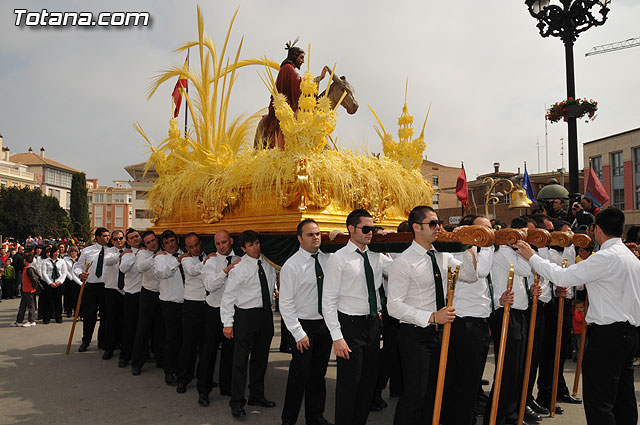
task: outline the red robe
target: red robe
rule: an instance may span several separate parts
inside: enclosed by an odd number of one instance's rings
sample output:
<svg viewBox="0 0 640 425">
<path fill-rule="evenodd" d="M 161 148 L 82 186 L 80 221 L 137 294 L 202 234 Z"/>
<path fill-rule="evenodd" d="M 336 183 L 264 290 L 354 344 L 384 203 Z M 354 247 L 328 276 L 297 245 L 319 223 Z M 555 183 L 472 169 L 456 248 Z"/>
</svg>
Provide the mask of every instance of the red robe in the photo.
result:
<svg viewBox="0 0 640 425">
<path fill-rule="evenodd" d="M 294 65 L 286 64 L 281 67 L 276 80 L 276 88 L 278 92 L 284 94 L 294 113 L 296 113 L 298 109 L 298 101 L 301 94 L 300 84 L 302 79 L 295 69 Z M 280 129 L 279 127 L 279 123 L 275 115 L 275 111 L 273 105 L 273 97 L 271 97 L 266 123 L 266 134 L 273 134 L 275 136 Z M 270 147 L 272 147 L 273 143 L 270 143 Z"/>
</svg>

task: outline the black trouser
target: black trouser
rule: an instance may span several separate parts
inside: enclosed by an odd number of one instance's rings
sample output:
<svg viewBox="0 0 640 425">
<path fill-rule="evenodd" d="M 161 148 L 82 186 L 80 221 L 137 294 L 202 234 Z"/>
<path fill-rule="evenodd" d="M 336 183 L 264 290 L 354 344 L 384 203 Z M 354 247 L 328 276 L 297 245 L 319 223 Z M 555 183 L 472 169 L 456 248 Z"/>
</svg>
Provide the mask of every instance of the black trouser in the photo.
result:
<svg viewBox="0 0 640 425">
<path fill-rule="evenodd" d="M 360 425 L 366 423 L 369 413 L 377 381 L 380 353 L 380 319 L 367 316 L 352 316 L 337 312 L 343 337 L 350 349 L 349 359 L 337 357 L 337 377 L 335 403 L 335 425 Z"/>
<path fill-rule="evenodd" d="M 178 378 L 178 382 L 187 385 L 193 378 L 196 365 L 196 359 L 198 359 L 198 377 L 204 376 L 204 364 L 202 360 L 204 352 L 204 348 L 203 341 L 205 337 L 205 301 L 198 301 L 184 300 L 182 307 L 182 342 L 179 355 L 179 366 L 177 372 Z"/>
<path fill-rule="evenodd" d="M 81 306 L 81 314 L 83 318 L 83 333 L 82 342 L 88 345 L 91 341 L 94 330 L 97 321 L 98 309 L 102 317 L 104 314 L 104 291 L 105 293 L 104 283 L 91 283 L 87 282 L 85 285 Z M 98 331 L 98 340 L 101 341 L 100 336 L 100 329 Z M 101 324 L 99 328 L 103 328 L 103 321 L 101 317 Z"/>
<path fill-rule="evenodd" d="M 234 343 L 234 339 L 228 339 L 224 337 L 222 332 L 223 326 L 220 316 L 220 308 L 206 305 L 205 310 L 205 337 L 203 341 L 203 346 L 202 357 L 199 361 L 199 365 L 204 367 L 197 369 L 197 387 L 199 394 L 208 395 L 211 393 L 213 386 L 213 379 L 218 348 L 221 344 L 221 354 L 219 370 L 219 385 L 220 393 L 224 395 L 231 395 L 231 390 Z"/>
<path fill-rule="evenodd" d="M 613 324 L 604 326 L 588 325 L 588 336 L 583 361 L 583 395 L 586 418 L 589 425 L 635 425 L 638 420 L 638 416 L 634 385 L 634 374 L 633 359 L 638 343 L 637 329 L 630 324 L 617 322 Z"/>
<path fill-rule="evenodd" d="M 13 298 L 17 295 L 17 291 L 16 280 L 15 278 L 6 278 L 2 277 L 2 298 L 8 299 Z"/>
<path fill-rule="evenodd" d="M 164 359 L 164 351 L 165 328 L 161 305 L 158 292 L 151 291 L 143 287 L 140 293 L 138 322 L 132 356 L 132 367 L 141 368 L 148 358 L 150 342 L 152 343 L 155 360 L 157 367 L 163 367 Z"/>
<path fill-rule="evenodd" d="M 122 347 L 119 359 L 129 363 L 132 358 L 133 347 L 137 328 L 139 313 L 139 307 L 140 293 L 124 293 L 123 316 L 123 320 Z"/>
<path fill-rule="evenodd" d="M 297 349 L 295 339 L 291 340 L 292 359 L 290 363 L 282 417 L 282 421 L 289 424 L 294 424 L 297 420 L 301 406 L 303 397 L 305 401 L 305 417 L 307 423 L 311 422 L 323 417 L 325 407 L 326 393 L 325 375 L 332 347 L 332 339 L 323 319 L 315 320 L 306 320 L 300 319 L 299 321 L 309 340 L 309 348 L 301 352 Z"/>
<path fill-rule="evenodd" d="M 101 313 L 101 321 L 104 321 L 106 327 L 105 330 L 105 342 L 103 347 L 107 352 L 112 352 L 121 344 L 123 328 L 123 313 L 124 295 L 116 289 L 110 288 L 105 288 L 105 313 Z"/>
<path fill-rule="evenodd" d="M 44 282 L 44 288 L 41 294 L 40 300 L 40 312 L 43 319 L 47 320 L 52 319 L 61 320 L 62 316 L 62 294 L 64 290 L 64 284 L 54 288 Z"/>
<path fill-rule="evenodd" d="M 382 312 L 382 330 L 383 348 L 381 349 L 379 373 L 374 395 L 374 399 L 381 399 L 381 393 L 389 381 L 390 394 L 396 395 L 400 395 L 403 390 L 402 374 L 398 344 L 397 340 L 400 323 L 396 318 L 389 316 L 385 307 Z"/>
<path fill-rule="evenodd" d="M 274 334 L 273 317 L 271 310 L 266 310 L 261 308 L 247 309 L 236 308 L 235 312 L 233 329 L 235 342 L 233 358 L 232 381 L 230 407 L 241 407 L 245 405 L 244 393 L 247 377 L 247 368 L 249 367 L 250 382 L 249 387 L 249 400 L 260 400 L 264 398 L 264 378 L 267 368 L 270 345 Z"/>
<path fill-rule="evenodd" d="M 398 334 L 398 343 L 403 374 L 404 390 L 397 404 L 393 424 L 398 425 L 410 425 L 430 423 L 432 419 L 438 370 L 440 346 L 439 336 L 434 326 L 423 328 L 408 324 L 401 323 Z"/>
<path fill-rule="evenodd" d="M 544 302 L 538 301 L 535 326 L 534 343 L 533 345 L 527 396 L 527 404 L 530 404 L 533 400 L 533 396 L 532 394 L 537 375 L 539 363 L 544 341 L 545 327 Z M 530 325 L 531 306 L 526 312 L 526 320 Z"/>
<path fill-rule="evenodd" d="M 64 289 L 63 294 L 64 300 L 63 304 L 64 312 L 69 315 L 75 310 L 77 303 L 77 298 L 80 287 L 77 283 L 70 279 L 66 279 L 64 283 Z"/>
<path fill-rule="evenodd" d="M 182 303 L 166 301 L 161 302 L 165 326 L 164 355 L 164 371 L 166 376 L 178 373 L 179 367 L 179 355 L 182 342 Z"/>
<path fill-rule="evenodd" d="M 551 399 L 554 367 L 558 313 L 558 298 L 554 298 L 552 302 L 545 304 L 544 309 L 544 336 L 539 364 L 539 376 L 537 382 L 538 389 L 537 402 L 544 406 L 549 406 Z M 557 391 L 558 396 L 566 395 L 570 395 L 563 373 L 565 360 L 571 345 L 571 331 L 572 319 L 570 313 L 571 303 L 571 299 L 565 299 L 564 310 L 562 336 Z"/>
<path fill-rule="evenodd" d="M 474 423 L 476 401 L 481 385 L 482 376 L 484 368 L 484 352 L 489 343 L 489 327 L 487 318 L 457 317 L 452 324 L 446 373 L 443 417 L 449 425 L 469 425 Z"/>
<path fill-rule="evenodd" d="M 528 325 L 526 320 L 525 311 L 511 308 L 504 359 L 497 414 L 497 424 L 503 424 L 506 417 L 517 418 L 523 378 L 523 368 L 526 352 L 526 346 Z M 499 351 L 504 308 L 500 308 L 495 311 L 494 319 L 490 322 L 496 362 L 499 357 Z M 494 387 L 496 378 L 494 372 L 494 380 L 485 411 L 484 420 L 485 425 L 489 424 Z"/>
</svg>

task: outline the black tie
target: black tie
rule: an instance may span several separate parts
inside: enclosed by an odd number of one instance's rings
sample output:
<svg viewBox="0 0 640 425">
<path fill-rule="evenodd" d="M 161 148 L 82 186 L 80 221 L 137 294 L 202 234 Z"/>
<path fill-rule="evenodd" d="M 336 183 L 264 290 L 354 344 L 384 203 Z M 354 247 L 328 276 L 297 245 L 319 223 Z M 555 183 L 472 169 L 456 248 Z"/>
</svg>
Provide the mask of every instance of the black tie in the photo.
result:
<svg viewBox="0 0 640 425">
<path fill-rule="evenodd" d="M 444 294 L 441 273 L 436 260 L 435 255 L 433 251 L 429 250 L 427 254 L 431 259 L 432 264 L 433 268 L 434 281 L 435 283 L 436 301 L 437 311 L 445 307 Z"/>
<path fill-rule="evenodd" d="M 183 286 L 185 283 L 185 276 L 183 267 L 180 261 L 179 264 L 179 268 L 183 283 Z M 177 252 L 172 255 L 176 258 L 180 257 L 179 256 L 179 252 L 178 254 Z"/>
<path fill-rule="evenodd" d="M 231 256 L 227 256 L 226 258 L 227 262 L 227 267 L 231 264 L 233 257 L 234 256 L 229 255 Z"/>
<path fill-rule="evenodd" d="M 315 267 L 316 279 L 318 295 L 318 313 L 322 316 L 322 295 L 323 281 L 324 277 L 323 270 L 319 261 L 319 253 L 310 254 L 312 258 L 313 256 L 315 263 Z"/>
<path fill-rule="evenodd" d="M 271 311 L 271 298 L 267 278 L 264 269 L 263 269 L 261 260 L 257 260 L 258 268 L 258 274 L 260 282 L 261 288 L 262 297 L 263 305 L 263 309 L 268 310 L 266 311 Z"/>
<path fill-rule="evenodd" d="M 57 260 L 55 261 L 51 260 L 51 261 L 53 264 L 52 278 L 53 282 L 56 282 L 60 276 L 59 277 L 59 272 L 57 268 Z"/>
<path fill-rule="evenodd" d="M 125 280 L 125 276 L 123 272 L 118 268 L 118 283 L 117 285 L 119 290 L 123 290 L 124 288 Z M 122 254 L 123 250 L 121 250 L 123 249 L 119 250 L 120 254 Z M 122 260 L 120 260 L 119 265 L 121 261 Z"/>
<path fill-rule="evenodd" d="M 364 260 L 364 269 L 368 292 L 368 298 L 370 310 L 370 316 L 373 318 L 377 317 L 377 301 L 375 288 L 374 277 L 373 271 L 366 252 L 363 252 L 358 249 L 355 251 L 362 256 Z"/>
<path fill-rule="evenodd" d="M 104 252 L 104 247 L 102 247 L 99 254 L 96 266 L 95 273 L 96 277 L 101 277 L 103 272 Z"/>
</svg>

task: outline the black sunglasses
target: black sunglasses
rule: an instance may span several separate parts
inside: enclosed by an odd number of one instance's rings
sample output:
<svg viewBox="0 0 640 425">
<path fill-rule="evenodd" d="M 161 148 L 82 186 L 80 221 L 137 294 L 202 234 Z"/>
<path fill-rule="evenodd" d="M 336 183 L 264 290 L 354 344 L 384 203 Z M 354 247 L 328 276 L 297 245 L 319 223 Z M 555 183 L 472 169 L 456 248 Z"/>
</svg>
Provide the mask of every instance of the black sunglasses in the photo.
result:
<svg viewBox="0 0 640 425">
<path fill-rule="evenodd" d="M 363 234 L 367 234 L 377 229 L 379 229 L 379 227 L 373 226 L 364 226 L 360 227 L 356 226 L 356 228 L 360 228 Z"/>
<path fill-rule="evenodd" d="M 124 237 L 115 237 L 111 239 L 117 241 L 124 240 Z"/>
<path fill-rule="evenodd" d="M 442 226 L 443 225 L 443 221 L 441 220 L 432 220 L 428 222 L 422 222 L 418 224 L 424 225 L 428 225 L 430 229 L 434 229 L 438 226 Z"/>
</svg>

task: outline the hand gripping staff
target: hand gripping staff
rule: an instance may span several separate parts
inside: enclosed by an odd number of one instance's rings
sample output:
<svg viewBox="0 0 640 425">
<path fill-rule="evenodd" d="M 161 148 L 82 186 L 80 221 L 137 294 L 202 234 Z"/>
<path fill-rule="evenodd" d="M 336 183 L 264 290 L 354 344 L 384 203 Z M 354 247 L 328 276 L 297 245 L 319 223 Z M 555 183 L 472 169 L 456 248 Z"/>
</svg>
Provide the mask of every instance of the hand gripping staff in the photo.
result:
<svg viewBox="0 0 640 425">
<path fill-rule="evenodd" d="M 441 407 L 445 380 L 448 352 L 451 330 L 451 323 L 446 323 L 444 326 L 441 347 L 438 375 L 432 425 L 439 425 Z M 448 290 L 447 307 L 451 307 L 454 295 L 456 282 L 459 274 L 460 266 L 458 265 L 453 273 L 450 266 L 448 269 Z"/>
<path fill-rule="evenodd" d="M 562 333 L 563 327 L 564 303 L 565 299 L 564 296 L 558 296 L 558 317 L 556 335 L 556 340 L 554 364 L 552 383 L 552 390 L 550 406 L 549 408 L 551 417 L 555 417 L 559 371 L 559 367 L 561 352 Z M 561 267 L 566 268 L 568 260 L 563 258 Z"/>
<path fill-rule="evenodd" d="M 81 288 L 79 294 L 72 325 L 68 342 L 66 349 L 66 355 L 68 355 L 70 350 L 77 321 L 81 305 L 82 298 L 87 278 L 82 280 Z M 85 262 L 85 273 L 87 273 L 93 262 Z"/>
<path fill-rule="evenodd" d="M 496 369 L 493 390 L 493 396 L 490 417 L 490 425 L 495 425 L 496 423 L 500 389 L 504 364 L 504 360 L 508 330 L 511 304 L 506 304 L 504 307 L 498 359 L 496 365 Z M 512 264 L 509 271 L 507 287 L 507 291 L 511 291 L 513 287 L 514 271 L 514 265 Z"/>
<path fill-rule="evenodd" d="M 524 416 L 528 391 L 529 382 L 532 358 L 532 353 L 534 341 L 538 301 L 538 296 L 534 295 L 532 299 L 529 328 L 528 340 L 525 364 L 521 398 L 518 417 L 518 425 L 522 425 L 524 420 Z M 534 285 L 539 285 L 539 274 L 535 272 L 534 281 Z"/>
</svg>

